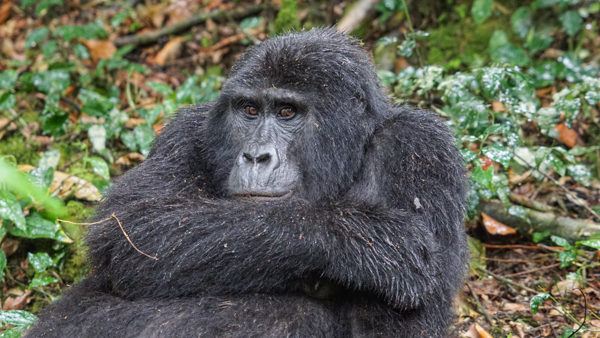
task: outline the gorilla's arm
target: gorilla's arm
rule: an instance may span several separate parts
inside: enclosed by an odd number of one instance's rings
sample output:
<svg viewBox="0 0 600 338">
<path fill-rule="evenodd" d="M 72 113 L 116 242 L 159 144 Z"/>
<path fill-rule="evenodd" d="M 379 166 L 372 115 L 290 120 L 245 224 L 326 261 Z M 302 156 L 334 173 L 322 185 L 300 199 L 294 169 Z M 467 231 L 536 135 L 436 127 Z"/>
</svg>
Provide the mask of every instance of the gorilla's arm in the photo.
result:
<svg viewBox="0 0 600 338">
<path fill-rule="evenodd" d="M 348 336 L 344 333 L 345 327 L 338 327 L 341 314 L 333 309 L 333 305 L 296 296 L 241 295 L 237 297 L 224 297 L 214 296 L 164 299 L 141 299 L 129 301 L 97 290 L 102 288 L 95 279 L 88 279 L 65 292 L 58 301 L 51 304 L 43 310 L 37 323 L 26 332 L 26 337 L 175 337 L 240 337 L 259 336 L 277 337 L 302 336 L 302 332 L 320 332 L 325 336 Z M 291 321 L 280 321 L 282 315 Z"/>
<path fill-rule="evenodd" d="M 176 120 L 157 143 L 154 153 L 146 162 L 126 175 L 112 190 L 98 217 L 106 217 L 114 212 L 123 224 L 133 242 L 143 251 L 159 258 L 157 262 L 136 252 L 126 240 L 116 224 L 110 221 L 94 228 L 89 236 L 95 271 L 108 275 L 114 291 L 127 298 L 168 297 L 198 294 L 219 294 L 288 291 L 295 282 L 309 276 L 329 278 L 351 289 L 378 293 L 396 308 L 414 308 L 435 297 L 446 297 L 438 290 L 452 290 L 439 284 L 456 285 L 451 281 L 461 275 L 465 252 L 454 253 L 464 240 L 462 222 L 464 187 L 462 166 L 447 129 L 431 115 L 420 112 L 403 111 L 380 126 L 369 147 L 362 175 L 346 199 L 334 205 L 316 207 L 307 203 L 272 202 L 268 204 L 206 199 L 191 179 L 203 180 L 201 174 L 191 175 L 178 162 L 184 145 L 169 144 L 169 133 L 176 128 L 189 128 Z"/>
</svg>

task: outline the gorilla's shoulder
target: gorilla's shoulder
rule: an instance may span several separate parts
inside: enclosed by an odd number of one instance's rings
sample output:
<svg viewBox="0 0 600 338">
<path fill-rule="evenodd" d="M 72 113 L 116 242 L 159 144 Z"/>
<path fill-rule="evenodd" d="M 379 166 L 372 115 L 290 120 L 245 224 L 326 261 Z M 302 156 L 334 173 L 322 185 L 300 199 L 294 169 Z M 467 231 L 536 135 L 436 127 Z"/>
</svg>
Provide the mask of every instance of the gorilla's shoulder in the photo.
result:
<svg viewBox="0 0 600 338">
<path fill-rule="evenodd" d="M 382 120 L 377 129 L 378 133 L 388 134 L 397 139 L 405 139 L 413 141 L 419 140 L 424 142 L 436 140 L 450 145 L 454 143 L 454 137 L 447 123 L 438 115 L 430 110 L 421 109 L 417 109 L 407 106 L 397 105 L 392 108 L 391 113 L 387 115 L 385 119 Z"/>
</svg>

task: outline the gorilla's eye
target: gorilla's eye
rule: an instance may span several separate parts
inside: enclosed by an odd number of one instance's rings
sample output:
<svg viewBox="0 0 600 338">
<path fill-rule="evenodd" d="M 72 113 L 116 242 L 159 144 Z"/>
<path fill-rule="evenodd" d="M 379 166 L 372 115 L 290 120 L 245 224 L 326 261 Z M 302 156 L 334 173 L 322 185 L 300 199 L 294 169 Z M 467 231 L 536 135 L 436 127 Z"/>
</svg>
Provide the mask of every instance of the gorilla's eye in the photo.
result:
<svg viewBox="0 0 600 338">
<path fill-rule="evenodd" d="M 246 105 L 245 104 L 244 109 L 245 114 L 252 117 L 256 117 L 258 114 L 257 108 L 254 106 L 250 105 Z"/>
<path fill-rule="evenodd" d="M 296 112 L 294 108 L 290 106 L 285 106 L 278 112 L 277 116 L 283 119 L 289 119 L 293 118 L 296 114 Z"/>
</svg>

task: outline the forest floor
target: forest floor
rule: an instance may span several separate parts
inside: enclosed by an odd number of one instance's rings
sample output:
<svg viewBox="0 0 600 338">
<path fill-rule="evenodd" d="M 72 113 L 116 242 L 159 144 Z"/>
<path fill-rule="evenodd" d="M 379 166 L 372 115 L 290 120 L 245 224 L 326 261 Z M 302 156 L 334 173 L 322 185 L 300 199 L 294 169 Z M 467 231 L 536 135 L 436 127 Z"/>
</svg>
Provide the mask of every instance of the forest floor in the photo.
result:
<svg viewBox="0 0 600 338">
<path fill-rule="evenodd" d="M 331 26 L 343 18 L 372 54 L 384 85 L 394 99 L 436 111 L 452 124 L 471 174 L 473 188 L 467 225 L 472 255 L 470 273 L 456 306 L 458 317 L 452 332 L 459 337 L 600 337 L 600 137 L 600 79 L 600 35 L 600 6 L 593 1 L 446 1 L 382 1 L 349 20 L 350 1 L 283 1 L 95 1 L 57 0 L 33 1 L 0 0 L 0 157 L 17 167 L 65 203 L 68 221 L 85 222 L 111 181 L 143 160 L 155 136 L 178 107 L 214 100 L 230 67 L 246 48 L 280 31 L 296 27 Z M 83 241 L 86 224 L 61 223 L 38 208 L 30 199 L 0 188 L 0 306 L 0 337 L 16 337 L 29 318 L 88 272 Z M 501 202 L 501 209 L 487 209 L 489 201 Z M 3 314 L 10 312 L 22 317 L 15 321 Z"/>
</svg>

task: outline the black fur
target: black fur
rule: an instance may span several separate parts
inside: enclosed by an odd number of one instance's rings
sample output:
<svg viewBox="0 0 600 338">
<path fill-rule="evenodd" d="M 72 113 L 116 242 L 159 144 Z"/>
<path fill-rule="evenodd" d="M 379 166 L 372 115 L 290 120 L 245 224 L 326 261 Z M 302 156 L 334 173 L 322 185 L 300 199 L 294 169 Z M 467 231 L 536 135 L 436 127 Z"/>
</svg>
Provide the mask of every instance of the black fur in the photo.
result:
<svg viewBox="0 0 600 338">
<path fill-rule="evenodd" d="M 274 337 L 345 336 L 443 337 L 452 318 L 452 302 L 464 276 L 467 254 L 463 222 L 465 191 L 465 171 L 448 128 L 430 112 L 391 105 L 380 88 L 368 57 L 355 41 L 329 29 L 290 34 L 268 40 L 247 52 L 233 69 L 217 103 L 181 110 L 158 138 L 148 159 L 116 181 L 98 211 L 97 220 L 116 214 L 132 240 L 143 251 L 159 258 L 155 261 L 135 251 L 114 221 L 92 226 L 88 238 L 94 272 L 85 281 L 67 291 L 60 300 L 46 308 L 27 336 L 69 337 L 78 336 L 270 336 Z M 232 88 L 265 88 L 273 86 L 298 90 L 311 94 L 318 109 L 289 151 L 301 170 L 302 187 L 291 199 L 261 203 L 227 198 L 223 188 L 240 143 L 227 121 L 224 99 Z"/>
</svg>

